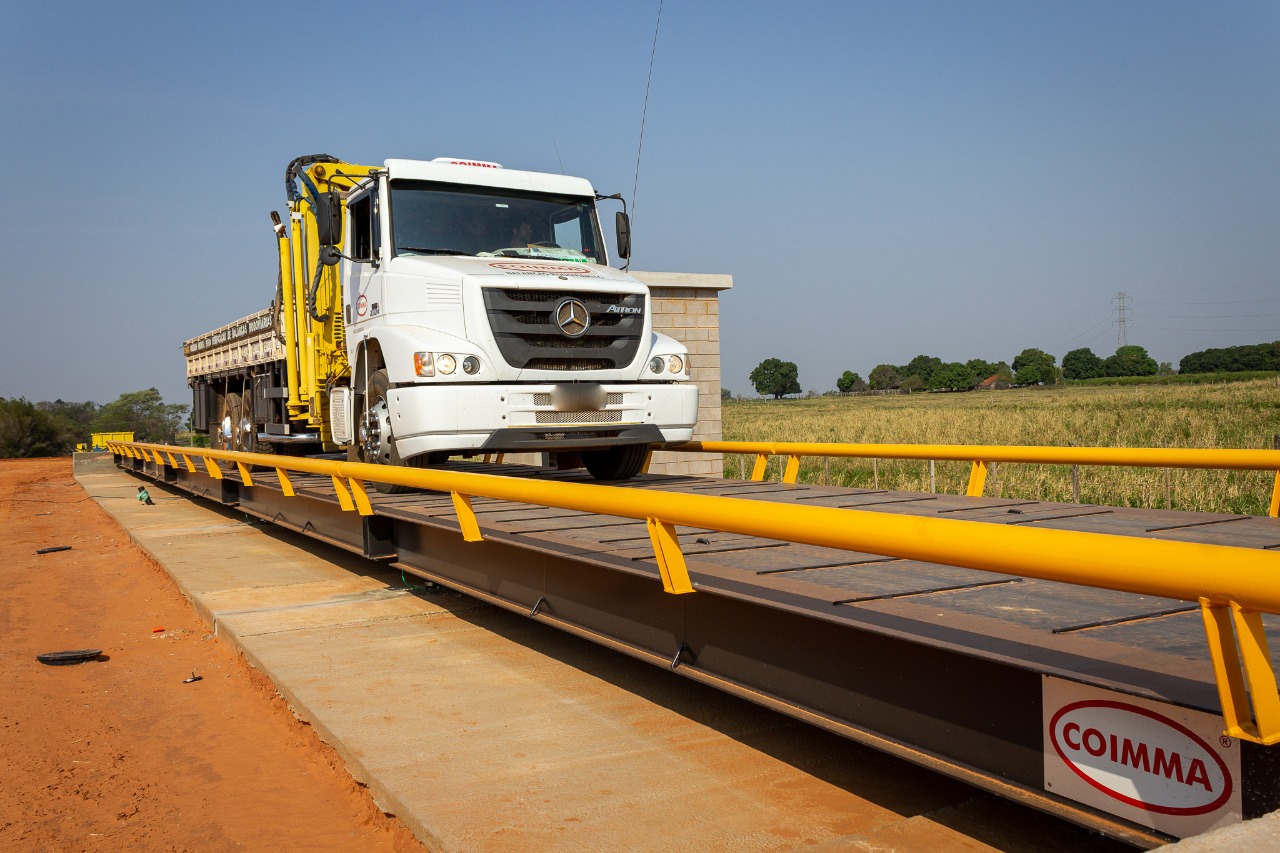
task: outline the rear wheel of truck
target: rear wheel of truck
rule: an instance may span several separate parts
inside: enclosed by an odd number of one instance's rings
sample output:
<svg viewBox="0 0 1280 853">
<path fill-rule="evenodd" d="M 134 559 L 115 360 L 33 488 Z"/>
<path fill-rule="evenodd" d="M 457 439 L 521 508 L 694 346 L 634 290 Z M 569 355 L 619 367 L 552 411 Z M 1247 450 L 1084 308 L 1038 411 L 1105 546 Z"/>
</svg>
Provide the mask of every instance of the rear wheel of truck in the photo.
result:
<svg viewBox="0 0 1280 853">
<path fill-rule="evenodd" d="M 369 375 L 359 427 L 357 454 L 360 460 L 373 464 L 414 467 L 424 467 L 427 457 L 423 456 L 404 461 L 396 449 L 387 400 L 390 384 L 386 369 L 379 369 Z M 387 494 L 399 494 L 413 491 L 411 487 L 375 482 L 374 486 L 377 492 Z"/>
<path fill-rule="evenodd" d="M 240 393 L 228 391 L 223 399 L 221 409 L 221 418 L 212 432 L 210 446 L 215 449 L 229 451 L 240 451 L 238 439 L 243 411 L 243 399 Z M 216 464 L 225 472 L 235 471 L 236 467 L 234 462 L 219 459 Z"/>
<path fill-rule="evenodd" d="M 212 443 L 216 449 L 231 451 L 235 451 L 239 449 L 237 438 L 243 410 L 242 399 L 239 393 L 229 393 L 224 397 L 222 409 L 222 416 L 215 433 Z"/>
<path fill-rule="evenodd" d="M 257 428 L 253 421 L 253 407 L 252 386 L 247 384 L 241 396 L 241 406 L 240 417 L 237 423 L 237 449 L 246 452 L 261 452 L 257 438 Z"/>
<path fill-rule="evenodd" d="M 601 450 L 582 451 L 581 455 L 584 466 L 596 480 L 624 480 L 632 478 L 641 472 L 649 452 L 649 446 L 642 444 L 617 446 Z"/>
</svg>

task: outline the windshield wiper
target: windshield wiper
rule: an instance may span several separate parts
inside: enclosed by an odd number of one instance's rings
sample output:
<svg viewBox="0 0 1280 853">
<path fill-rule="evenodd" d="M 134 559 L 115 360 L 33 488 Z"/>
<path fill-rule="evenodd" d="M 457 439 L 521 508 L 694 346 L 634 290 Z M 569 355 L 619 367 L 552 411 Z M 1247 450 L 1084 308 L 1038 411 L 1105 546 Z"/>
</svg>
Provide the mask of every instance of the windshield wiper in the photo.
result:
<svg viewBox="0 0 1280 853">
<path fill-rule="evenodd" d="M 422 254 L 441 255 L 454 255 L 469 256 L 473 253 L 449 248 L 435 248 L 411 246 L 397 246 L 397 252 L 406 251 Z"/>
</svg>

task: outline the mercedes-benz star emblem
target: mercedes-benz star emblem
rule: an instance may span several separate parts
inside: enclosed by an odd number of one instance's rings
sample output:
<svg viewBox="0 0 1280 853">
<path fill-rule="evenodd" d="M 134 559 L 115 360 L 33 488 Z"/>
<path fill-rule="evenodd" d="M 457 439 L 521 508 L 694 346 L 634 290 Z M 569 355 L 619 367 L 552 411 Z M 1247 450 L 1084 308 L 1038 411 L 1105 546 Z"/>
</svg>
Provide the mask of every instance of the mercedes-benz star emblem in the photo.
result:
<svg viewBox="0 0 1280 853">
<path fill-rule="evenodd" d="M 579 299 L 570 297 L 562 300 L 556 305 L 554 312 L 554 321 L 561 333 L 568 337 L 576 338 L 584 334 L 590 327 L 590 313 L 584 303 Z"/>
</svg>

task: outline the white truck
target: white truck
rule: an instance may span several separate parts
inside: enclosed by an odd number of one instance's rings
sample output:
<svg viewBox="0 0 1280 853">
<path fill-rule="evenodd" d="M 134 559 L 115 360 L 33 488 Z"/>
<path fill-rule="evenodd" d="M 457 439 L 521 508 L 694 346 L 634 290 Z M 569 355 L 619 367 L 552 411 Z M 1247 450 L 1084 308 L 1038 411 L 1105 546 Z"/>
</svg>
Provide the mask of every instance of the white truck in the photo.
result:
<svg viewBox="0 0 1280 853">
<path fill-rule="evenodd" d="M 580 462 L 598 479 L 624 479 L 639 473 L 651 447 L 691 440 L 699 400 L 684 345 L 653 330 L 651 297 L 645 284 L 609 264 L 595 204 L 603 198 L 582 178 L 507 169 L 493 163 L 460 159 L 388 160 L 380 167 L 356 166 L 323 154 L 295 159 L 285 173 L 291 211 L 286 224 L 273 212 L 280 253 L 280 278 L 273 307 L 185 342 L 188 382 L 193 391 L 192 428 L 207 432 L 214 446 L 262 452 L 347 451 L 349 458 L 376 463 L 421 466 L 458 454 L 550 451 Z M 629 257 L 630 226 L 624 209 L 616 214 L 618 255 Z"/>
</svg>

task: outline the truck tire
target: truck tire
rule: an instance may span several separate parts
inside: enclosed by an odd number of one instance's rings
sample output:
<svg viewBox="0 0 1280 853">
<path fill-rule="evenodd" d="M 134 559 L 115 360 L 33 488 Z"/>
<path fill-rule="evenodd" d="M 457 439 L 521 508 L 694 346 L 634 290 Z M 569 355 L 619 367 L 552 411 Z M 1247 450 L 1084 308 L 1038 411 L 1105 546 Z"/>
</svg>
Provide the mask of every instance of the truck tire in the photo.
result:
<svg viewBox="0 0 1280 853">
<path fill-rule="evenodd" d="M 593 478 L 600 480 L 624 480 L 632 478 L 642 470 L 650 449 L 647 444 L 616 446 L 602 450 L 582 451 L 581 455 L 584 465 Z"/>
<path fill-rule="evenodd" d="M 222 410 L 222 416 L 219 422 L 215 437 L 216 448 L 229 451 L 236 451 L 240 449 L 237 439 L 243 411 L 243 401 L 239 393 L 228 393 L 224 399 Z"/>
<path fill-rule="evenodd" d="M 373 464 L 412 467 L 424 467 L 426 460 L 425 456 L 403 461 L 395 447 L 395 438 L 392 431 L 387 400 L 390 384 L 385 368 L 370 373 L 364 399 L 364 410 L 361 415 L 360 441 L 357 449 L 360 460 Z M 377 492 L 385 494 L 401 494 L 413 491 L 411 487 L 375 482 L 374 486 Z"/>
<path fill-rule="evenodd" d="M 244 452 L 261 452 L 257 438 L 257 427 L 253 420 L 254 416 L 252 390 L 252 385 L 250 384 L 245 387 L 241 396 L 241 415 L 238 421 L 237 436 L 238 449 Z"/>
</svg>

